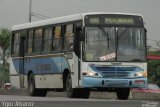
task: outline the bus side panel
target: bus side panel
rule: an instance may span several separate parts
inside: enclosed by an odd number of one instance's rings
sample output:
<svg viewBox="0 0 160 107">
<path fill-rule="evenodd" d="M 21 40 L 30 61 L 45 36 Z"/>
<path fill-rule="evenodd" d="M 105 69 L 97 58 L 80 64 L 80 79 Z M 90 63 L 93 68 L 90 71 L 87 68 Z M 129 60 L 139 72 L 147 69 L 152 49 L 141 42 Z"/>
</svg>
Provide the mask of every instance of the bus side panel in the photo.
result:
<svg viewBox="0 0 160 107">
<path fill-rule="evenodd" d="M 47 75 L 43 75 L 42 78 L 42 83 L 43 87 L 41 88 L 48 88 L 46 89 L 53 88 L 63 88 L 62 78 L 62 74 L 45 74 Z"/>
<path fill-rule="evenodd" d="M 41 65 L 42 59 L 41 58 L 33 57 L 26 57 L 25 66 L 24 64 L 25 71 L 25 75 L 28 75 L 29 72 L 32 72 L 34 75 L 35 80 L 35 84 L 36 88 L 42 88 L 41 79 Z"/>
<path fill-rule="evenodd" d="M 56 56 L 58 57 L 48 57 L 43 59 L 43 65 L 45 65 L 44 69 L 42 66 L 43 71 L 42 69 L 42 84 L 43 88 L 63 88 L 63 84 L 62 79 L 63 77 L 62 72 L 63 74 L 63 69 L 62 69 L 63 67 L 68 68 L 68 64 L 66 63 L 66 59 L 61 56 Z M 63 65 L 62 63 L 63 61 Z"/>
<path fill-rule="evenodd" d="M 54 57 L 52 56 L 47 56 L 47 55 L 44 57 L 34 58 L 30 59 L 30 61 L 26 63 L 25 64 L 25 72 L 27 75 L 29 71 L 32 71 L 35 76 L 35 80 L 36 88 L 63 88 L 62 74 L 65 69 L 70 69 L 67 59 L 61 56 Z"/>
<path fill-rule="evenodd" d="M 19 58 L 13 59 L 10 58 L 10 74 L 11 84 L 13 88 L 17 88 L 20 89 L 20 80 L 19 76 L 20 68 L 19 69 L 20 63 Z"/>
</svg>

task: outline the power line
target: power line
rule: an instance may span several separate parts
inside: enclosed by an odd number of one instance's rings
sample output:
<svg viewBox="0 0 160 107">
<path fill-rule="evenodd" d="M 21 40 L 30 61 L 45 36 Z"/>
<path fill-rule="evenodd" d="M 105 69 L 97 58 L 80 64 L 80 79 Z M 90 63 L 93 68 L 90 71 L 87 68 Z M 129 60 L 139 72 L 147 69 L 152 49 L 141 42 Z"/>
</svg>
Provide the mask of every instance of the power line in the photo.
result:
<svg viewBox="0 0 160 107">
<path fill-rule="evenodd" d="M 37 13 L 33 12 L 31 12 L 31 15 L 42 19 L 50 18 L 50 17 Z"/>
<path fill-rule="evenodd" d="M 158 46 L 155 44 L 148 44 L 148 46 Z"/>
<path fill-rule="evenodd" d="M 160 40 L 159 40 L 147 39 L 147 40 L 151 41 L 155 41 L 160 42 Z"/>
<path fill-rule="evenodd" d="M 30 0 L 29 3 L 29 22 L 33 21 L 32 20 L 32 18 L 31 20 L 32 16 L 43 19 L 49 18 L 51 17 L 46 16 L 36 12 L 37 13 L 33 12 L 32 11 L 32 0 Z"/>
</svg>

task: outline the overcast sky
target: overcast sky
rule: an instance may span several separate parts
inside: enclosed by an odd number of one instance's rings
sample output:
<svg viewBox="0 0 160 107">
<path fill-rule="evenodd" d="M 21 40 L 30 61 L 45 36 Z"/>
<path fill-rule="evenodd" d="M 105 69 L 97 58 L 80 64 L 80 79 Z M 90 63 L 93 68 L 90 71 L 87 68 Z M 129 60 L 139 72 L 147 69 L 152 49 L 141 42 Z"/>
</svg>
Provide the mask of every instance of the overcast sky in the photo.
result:
<svg viewBox="0 0 160 107">
<path fill-rule="evenodd" d="M 151 39 L 156 40 L 160 40 L 160 29 L 158 29 L 160 25 L 160 0 L 32 0 L 32 11 L 36 13 L 39 13 L 45 16 L 50 17 L 56 17 L 68 15 L 73 14 L 88 12 L 113 12 L 128 13 L 132 13 L 139 14 L 143 15 L 147 30 L 148 30 L 148 38 Z M 28 22 L 29 4 L 29 0 L 0 0 L 0 27 L 6 27 L 10 28 L 14 25 Z M 33 17 L 32 16 L 32 21 L 40 20 L 39 18 Z"/>
</svg>

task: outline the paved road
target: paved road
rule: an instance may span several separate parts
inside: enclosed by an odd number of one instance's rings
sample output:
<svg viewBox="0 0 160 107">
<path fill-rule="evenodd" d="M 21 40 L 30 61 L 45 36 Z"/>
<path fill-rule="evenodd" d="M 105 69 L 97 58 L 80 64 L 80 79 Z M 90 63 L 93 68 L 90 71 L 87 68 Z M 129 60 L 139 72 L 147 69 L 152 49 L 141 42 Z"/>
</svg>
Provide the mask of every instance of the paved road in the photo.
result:
<svg viewBox="0 0 160 107">
<path fill-rule="evenodd" d="M 7 95 L 0 95 L 0 107 L 160 107 L 160 102 L 156 101 L 147 101 L 133 100 L 129 100 L 123 101 L 112 99 L 71 99 L 64 97 L 33 97 L 25 96 Z M 147 106 L 148 104 L 150 106 Z M 144 106 L 145 104 L 146 106 Z"/>
</svg>

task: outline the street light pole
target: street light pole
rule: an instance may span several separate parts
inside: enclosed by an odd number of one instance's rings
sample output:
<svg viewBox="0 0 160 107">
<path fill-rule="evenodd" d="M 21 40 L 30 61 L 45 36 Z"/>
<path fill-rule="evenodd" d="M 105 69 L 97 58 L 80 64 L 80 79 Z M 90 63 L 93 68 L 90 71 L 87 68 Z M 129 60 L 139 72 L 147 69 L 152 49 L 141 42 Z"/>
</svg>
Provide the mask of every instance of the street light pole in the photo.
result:
<svg viewBox="0 0 160 107">
<path fill-rule="evenodd" d="M 30 0 L 29 5 L 29 22 L 31 22 L 32 12 L 32 0 Z"/>
</svg>

